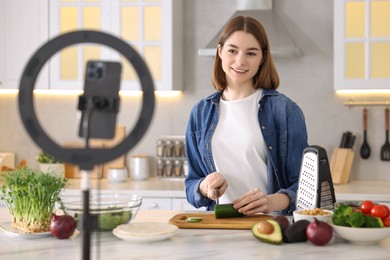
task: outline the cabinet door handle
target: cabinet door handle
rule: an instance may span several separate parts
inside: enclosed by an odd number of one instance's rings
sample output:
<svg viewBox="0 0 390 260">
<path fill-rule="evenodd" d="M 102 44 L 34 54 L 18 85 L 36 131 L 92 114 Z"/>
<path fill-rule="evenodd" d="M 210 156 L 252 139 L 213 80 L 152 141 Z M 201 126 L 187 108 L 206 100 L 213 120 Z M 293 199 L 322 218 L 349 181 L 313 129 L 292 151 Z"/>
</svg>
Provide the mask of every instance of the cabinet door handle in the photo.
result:
<svg viewBox="0 0 390 260">
<path fill-rule="evenodd" d="M 151 208 L 155 208 L 153 209 L 158 208 L 159 208 L 159 205 L 157 203 L 153 203 L 151 206 Z"/>
</svg>

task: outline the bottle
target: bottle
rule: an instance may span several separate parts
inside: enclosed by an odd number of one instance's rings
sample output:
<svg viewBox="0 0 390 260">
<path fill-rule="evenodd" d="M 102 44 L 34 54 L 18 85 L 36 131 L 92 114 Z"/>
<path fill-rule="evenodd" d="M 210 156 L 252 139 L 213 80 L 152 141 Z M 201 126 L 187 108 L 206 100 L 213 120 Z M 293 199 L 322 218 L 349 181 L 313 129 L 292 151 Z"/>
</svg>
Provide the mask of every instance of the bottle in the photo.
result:
<svg viewBox="0 0 390 260">
<path fill-rule="evenodd" d="M 173 165 L 171 160 L 167 160 L 166 159 L 164 168 L 165 172 L 165 176 L 169 177 L 172 176 L 173 172 Z"/>
<path fill-rule="evenodd" d="M 164 164 L 163 160 L 159 159 L 157 161 L 157 175 L 158 177 L 162 177 L 164 174 Z"/>
<path fill-rule="evenodd" d="M 182 174 L 182 164 L 181 160 L 175 160 L 174 163 L 174 173 L 175 177 L 180 177 Z"/>
<path fill-rule="evenodd" d="M 182 152 L 183 144 L 180 140 L 176 140 L 174 143 L 174 156 L 176 157 L 180 157 L 182 156 Z"/>
<path fill-rule="evenodd" d="M 164 141 L 162 140 L 157 140 L 156 153 L 158 158 L 159 157 L 163 157 L 164 155 Z"/>
<path fill-rule="evenodd" d="M 167 140 L 165 144 L 165 156 L 168 157 L 172 157 L 173 153 L 173 144 L 171 140 Z"/>
</svg>

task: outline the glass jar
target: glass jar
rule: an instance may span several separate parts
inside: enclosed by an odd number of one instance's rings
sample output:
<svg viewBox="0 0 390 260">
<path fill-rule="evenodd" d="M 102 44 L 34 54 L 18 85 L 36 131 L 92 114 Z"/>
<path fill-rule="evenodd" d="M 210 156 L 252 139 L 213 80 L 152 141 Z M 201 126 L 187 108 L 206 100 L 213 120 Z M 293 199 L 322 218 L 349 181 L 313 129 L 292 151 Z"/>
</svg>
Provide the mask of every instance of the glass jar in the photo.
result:
<svg viewBox="0 0 390 260">
<path fill-rule="evenodd" d="M 163 160 L 159 159 L 158 161 L 157 159 L 157 175 L 158 177 L 162 177 L 164 174 L 164 164 Z"/>
<path fill-rule="evenodd" d="M 164 170 L 165 176 L 169 176 L 168 177 L 172 176 L 173 172 L 173 165 L 171 160 L 165 160 Z"/>
<path fill-rule="evenodd" d="M 183 146 L 183 142 L 179 140 L 176 140 L 174 143 L 174 156 L 177 157 L 181 157 L 182 155 Z"/>
<path fill-rule="evenodd" d="M 167 140 L 165 144 L 165 156 L 168 157 L 172 157 L 173 153 L 173 142 L 171 140 Z"/>
<path fill-rule="evenodd" d="M 182 161 L 180 160 L 175 160 L 174 163 L 174 171 L 173 169 L 175 177 L 180 177 L 182 174 Z"/>
<path fill-rule="evenodd" d="M 156 151 L 157 158 L 158 157 L 163 157 L 164 155 L 164 146 L 165 144 L 163 140 L 157 140 Z"/>
</svg>

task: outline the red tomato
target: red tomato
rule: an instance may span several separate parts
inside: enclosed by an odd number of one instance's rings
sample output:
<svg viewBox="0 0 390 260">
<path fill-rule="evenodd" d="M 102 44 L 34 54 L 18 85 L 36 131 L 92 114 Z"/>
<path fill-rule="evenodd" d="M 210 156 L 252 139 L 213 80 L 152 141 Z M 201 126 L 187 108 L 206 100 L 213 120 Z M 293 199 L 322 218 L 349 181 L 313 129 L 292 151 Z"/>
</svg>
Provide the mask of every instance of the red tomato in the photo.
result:
<svg viewBox="0 0 390 260">
<path fill-rule="evenodd" d="M 371 215 L 375 217 L 378 217 L 382 219 L 386 217 L 387 215 L 387 210 L 385 206 L 383 205 L 374 205 L 371 210 Z"/>
<path fill-rule="evenodd" d="M 381 204 L 386 210 L 387 212 L 386 217 L 389 217 L 390 215 L 390 210 L 388 206 L 383 204 Z"/>
<path fill-rule="evenodd" d="M 385 227 L 390 227 L 390 217 L 389 216 L 383 219 L 383 223 Z"/>
<path fill-rule="evenodd" d="M 372 207 L 376 204 L 375 203 L 369 200 L 364 200 L 366 201 L 363 201 L 360 207 L 362 213 L 365 214 L 370 214 L 371 212 Z"/>
</svg>

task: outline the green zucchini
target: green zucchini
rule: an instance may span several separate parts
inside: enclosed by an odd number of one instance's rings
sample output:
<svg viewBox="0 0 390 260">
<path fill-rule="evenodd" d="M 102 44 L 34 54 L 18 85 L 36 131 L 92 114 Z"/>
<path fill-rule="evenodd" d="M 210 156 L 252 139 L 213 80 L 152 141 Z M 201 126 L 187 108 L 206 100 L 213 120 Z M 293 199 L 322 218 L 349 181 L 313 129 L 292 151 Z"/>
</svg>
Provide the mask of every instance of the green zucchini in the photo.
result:
<svg viewBox="0 0 390 260">
<path fill-rule="evenodd" d="M 245 215 L 243 214 L 238 212 L 238 210 L 233 207 L 233 204 L 218 204 L 220 205 L 215 205 L 214 210 L 214 212 L 216 219 L 225 218 L 243 217 Z"/>
</svg>

